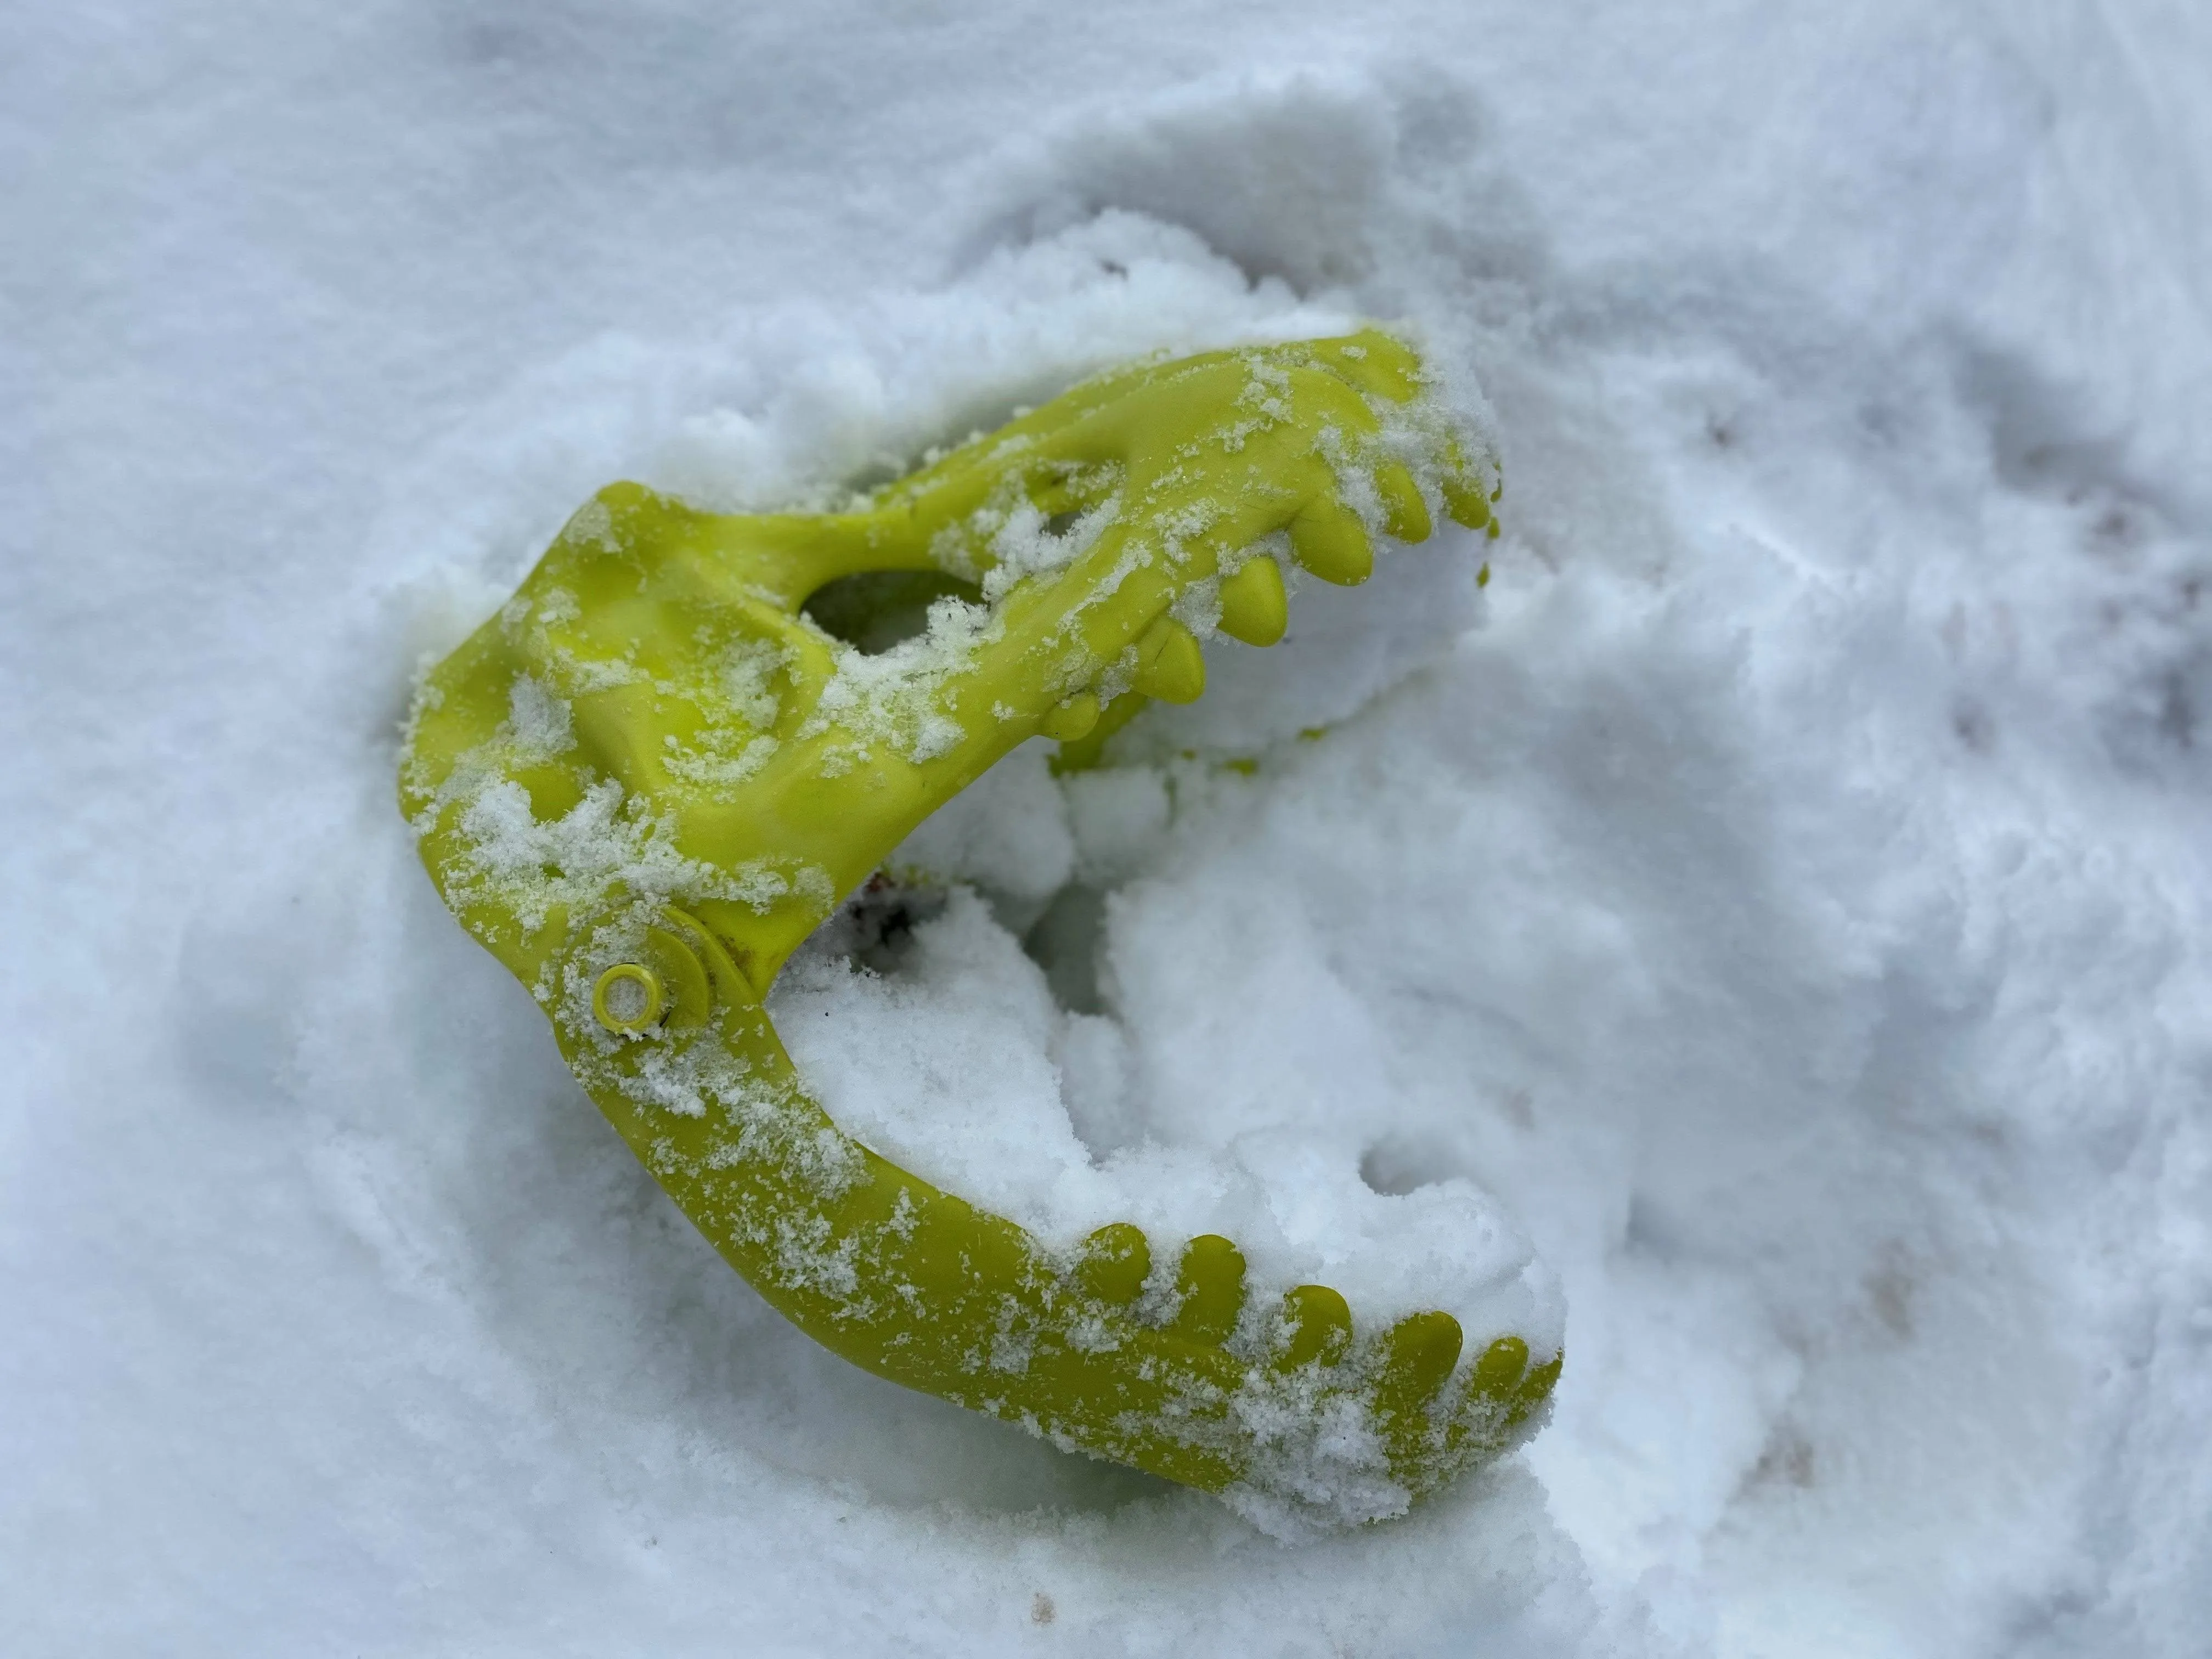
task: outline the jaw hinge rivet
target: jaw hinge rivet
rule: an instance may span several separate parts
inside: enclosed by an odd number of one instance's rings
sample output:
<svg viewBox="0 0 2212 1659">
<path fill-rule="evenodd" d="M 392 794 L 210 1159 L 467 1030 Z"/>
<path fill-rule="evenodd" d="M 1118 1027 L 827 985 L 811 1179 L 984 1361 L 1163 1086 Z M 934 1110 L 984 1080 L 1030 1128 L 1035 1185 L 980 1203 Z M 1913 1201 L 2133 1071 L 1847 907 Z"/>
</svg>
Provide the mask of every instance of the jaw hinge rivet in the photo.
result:
<svg viewBox="0 0 2212 1659">
<path fill-rule="evenodd" d="M 621 963 L 607 969 L 594 984 L 592 1000 L 593 1015 L 603 1027 L 618 1035 L 636 1035 L 656 1024 L 665 1012 L 666 999 L 660 980 L 651 969 L 636 963 Z"/>
</svg>

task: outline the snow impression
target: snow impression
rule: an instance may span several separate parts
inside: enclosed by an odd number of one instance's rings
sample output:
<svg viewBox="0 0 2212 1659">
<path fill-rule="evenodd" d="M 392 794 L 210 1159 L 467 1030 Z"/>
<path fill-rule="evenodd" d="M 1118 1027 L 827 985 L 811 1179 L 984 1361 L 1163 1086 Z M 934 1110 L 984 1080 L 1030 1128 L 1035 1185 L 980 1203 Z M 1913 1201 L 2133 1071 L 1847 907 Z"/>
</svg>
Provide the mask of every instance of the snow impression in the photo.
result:
<svg viewBox="0 0 2212 1659">
<path fill-rule="evenodd" d="M 0 428 L 13 1077 L 0 1119 L 2 1648 L 10 1653 L 822 1653 L 2190 1656 L 2212 1616 L 2212 924 L 2208 383 L 2206 26 L 2185 7 L 1489 8 L 1026 13 L 599 7 L 383 6 L 339 17 L 43 14 L 9 26 L 0 125 L 16 233 L 0 269 L 0 380 L 29 418 Z M 1134 354 L 1324 333 L 1365 317 L 1403 321 L 1492 406 L 1504 451 L 1504 538 L 1398 550 L 1356 592 L 1304 585 L 1282 647 L 1209 646 L 1207 696 L 1145 716 L 1099 772 L 1054 779 L 1035 744 L 922 828 L 895 870 L 899 905 L 824 933 L 778 988 L 777 1024 L 830 1109 L 918 1161 L 989 1147 L 945 1179 L 984 1201 L 1086 1208 L 1224 1171 L 1216 1199 L 1320 1253 L 1358 1308 L 1362 1213 L 1433 1218 L 1437 1255 L 1520 1238 L 1562 1299 L 1566 1366 L 1551 1425 L 1517 1456 L 1402 1520 L 1288 1547 L 1206 1498 L 1079 1458 L 844 1366 L 769 1313 L 663 1200 L 567 1076 L 533 1005 L 438 904 L 391 799 L 395 734 L 416 668 L 490 613 L 579 502 L 626 476 L 727 509 L 831 501 Z M 517 733 L 559 742 L 558 711 L 523 696 Z"/>
</svg>

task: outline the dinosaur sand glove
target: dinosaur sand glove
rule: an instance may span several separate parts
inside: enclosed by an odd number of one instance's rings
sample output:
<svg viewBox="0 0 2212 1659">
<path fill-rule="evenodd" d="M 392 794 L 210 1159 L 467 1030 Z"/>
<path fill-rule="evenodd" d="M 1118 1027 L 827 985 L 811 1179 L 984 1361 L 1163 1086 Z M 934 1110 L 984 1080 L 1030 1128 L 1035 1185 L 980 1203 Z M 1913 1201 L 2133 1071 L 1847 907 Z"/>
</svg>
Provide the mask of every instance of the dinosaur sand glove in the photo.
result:
<svg viewBox="0 0 2212 1659">
<path fill-rule="evenodd" d="M 612 485 L 576 514 L 512 600 L 427 678 L 404 747 L 400 796 L 433 879 L 456 915 L 532 992 L 591 1097 L 686 1214 L 770 1303 L 826 1347 L 881 1376 L 1028 1426 L 1059 1443 L 1214 1492 L 1264 1493 L 1347 1519 L 1387 1516 L 1527 1432 L 1559 1368 L 1512 1334 L 1465 1355 L 1460 1323 L 1435 1310 L 1362 1332 L 1340 1292 L 1312 1283 L 1248 1298 L 1244 1256 L 1227 1237 L 1158 1238 L 1118 1223 L 1064 1250 L 905 1171 L 844 1133 L 804 1091 L 763 1006 L 781 963 L 924 818 L 1021 741 L 1042 733 L 1077 751 L 1150 697 L 1186 702 L 1205 689 L 1200 633 L 1272 644 L 1285 629 L 1284 556 L 1338 584 L 1366 578 L 1375 532 L 1424 538 L 1433 502 L 1470 527 L 1487 526 L 1492 468 L 1469 455 L 1404 344 L 1371 330 L 1346 338 L 1218 352 L 1104 374 L 836 514 L 713 516 L 632 484 Z M 927 601 L 926 631 L 869 655 L 815 623 L 852 594 L 864 630 L 872 592 Z"/>
</svg>

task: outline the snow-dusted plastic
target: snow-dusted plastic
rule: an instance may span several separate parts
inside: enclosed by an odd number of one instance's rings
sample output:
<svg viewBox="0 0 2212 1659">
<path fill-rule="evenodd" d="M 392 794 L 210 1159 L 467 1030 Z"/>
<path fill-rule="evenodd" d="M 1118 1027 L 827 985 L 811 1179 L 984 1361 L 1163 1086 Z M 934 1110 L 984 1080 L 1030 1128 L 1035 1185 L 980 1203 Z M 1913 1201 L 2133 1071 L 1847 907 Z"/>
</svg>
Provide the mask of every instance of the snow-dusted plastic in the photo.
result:
<svg viewBox="0 0 2212 1659">
<path fill-rule="evenodd" d="M 1339 1291 L 1315 1283 L 1249 1296 L 1245 1258 L 1230 1237 L 1156 1238 L 1123 1221 L 1060 1247 L 912 1175 L 843 1132 L 805 1091 L 764 1008 L 783 962 L 927 816 L 1032 735 L 1060 739 L 1064 763 L 1080 767 L 1147 696 L 1188 702 L 1205 689 L 1204 634 L 1271 645 L 1285 632 L 1284 556 L 1330 582 L 1363 581 L 1379 533 L 1423 540 L 1436 507 L 1475 529 L 1488 526 L 1495 463 L 1450 418 L 1405 344 L 1375 332 L 1141 364 L 1098 378 L 835 514 L 714 516 L 632 484 L 612 485 L 576 514 L 511 601 L 425 680 L 404 749 L 400 794 L 428 869 L 454 914 L 532 991 L 577 1077 L 685 1213 L 769 1301 L 827 1347 L 884 1376 L 1026 1425 L 1056 1443 L 1230 1496 L 1249 1510 L 1340 1522 L 1383 1517 L 1528 1433 L 1559 1372 L 1557 1346 L 1503 1334 L 1468 1354 L 1460 1321 L 1437 1308 L 1362 1325 Z M 897 607 L 927 607 L 923 632 L 872 653 L 867 635 Z"/>
</svg>

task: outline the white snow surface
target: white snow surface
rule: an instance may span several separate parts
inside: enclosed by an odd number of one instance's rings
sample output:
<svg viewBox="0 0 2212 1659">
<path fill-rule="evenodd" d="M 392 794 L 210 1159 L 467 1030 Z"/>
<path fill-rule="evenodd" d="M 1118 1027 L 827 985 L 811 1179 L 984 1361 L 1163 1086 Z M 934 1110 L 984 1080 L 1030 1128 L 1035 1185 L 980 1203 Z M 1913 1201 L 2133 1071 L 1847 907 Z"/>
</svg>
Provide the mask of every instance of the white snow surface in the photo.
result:
<svg viewBox="0 0 2212 1659">
<path fill-rule="evenodd" d="M 727 6 L 371 3 L 17 9 L 0 24 L 0 705 L 11 1060 L 0 1118 L 0 1651 L 14 1654 L 2197 1656 L 2212 1626 L 2212 15 L 2179 1 L 1842 5 Z M 1565 1293 L 1566 1366 L 1552 1423 L 1524 1451 L 1400 1522 L 1285 1547 L 1215 1503 L 872 1379 L 820 1351 L 761 1304 L 667 1203 L 571 1080 L 531 999 L 442 910 L 393 804 L 396 729 L 416 668 L 487 615 L 592 489 L 633 476 L 729 507 L 830 499 L 1132 353 L 1308 333 L 1367 317 L 1403 321 L 1488 400 L 1504 448 L 1504 539 L 1440 535 L 1348 593 L 1304 583 L 1283 647 L 1210 646 L 1208 697 L 1132 726 L 1111 769 L 1060 781 L 1024 750 L 915 838 L 907 856 L 958 885 L 873 981 L 813 950 L 778 994 L 801 1065 L 888 1136 L 927 1099 L 884 1090 L 892 1053 L 976 1073 L 977 1135 L 1053 1130 L 1060 1168 L 1204 1152 L 1290 1194 L 1313 1182 L 1472 1215 L 1524 1235 Z"/>
</svg>

